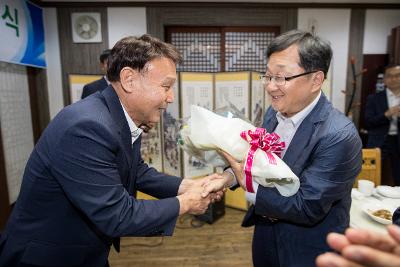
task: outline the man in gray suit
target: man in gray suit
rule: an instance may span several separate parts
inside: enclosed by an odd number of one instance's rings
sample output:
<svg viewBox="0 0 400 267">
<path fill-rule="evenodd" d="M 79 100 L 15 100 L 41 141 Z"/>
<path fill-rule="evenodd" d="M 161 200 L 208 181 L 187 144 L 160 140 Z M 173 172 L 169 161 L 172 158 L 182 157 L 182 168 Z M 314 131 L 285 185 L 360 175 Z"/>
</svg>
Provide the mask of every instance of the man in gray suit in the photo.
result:
<svg viewBox="0 0 400 267">
<path fill-rule="evenodd" d="M 315 258 L 320 254 L 330 250 L 324 239 L 329 232 L 343 232 L 348 227 L 352 185 L 361 168 L 362 163 L 360 138 L 352 122 L 340 112 L 334 108 L 322 92 L 321 88 L 329 68 L 332 52 L 329 44 L 308 32 L 294 30 L 281 35 L 272 41 L 267 50 L 268 59 L 266 73 L 263 77 L 263 82 L 272 104 L 265 114 L 263 126 L 267 131 L 277 133 L 286 144 L 282 154 L 283 160 L 300 179 L 300 190 L 292 197 L 284 197 L 274 188 L 261 186 L 253 183 L 254 193 L 246 192 L 246 197 L 253 204 L 249 209 L 243 222 L 243 226 L 255 225 L 253 240 L 253 266 L 285 266 L 308 267 L 315 266 Z M 239 184 L 246 189 L 243 179 L 243 163 L 239 163 L 225 153 Z M 226 177 L 230 174 L 225 172 Z"/>
<path fill-rule="evenodd" d="M 187 213 L 200 214 L 205 212 L 210 202 L 221 198 L 223 192 L 211 193 L 213 179 L 219 179 L 219 175 L 212 175 L 200 180 L 183 179 L 160 173 L 143 162 L 140 153 L 141 133 L 153 127 L 160 119 L 161 114 L 174 99 L 173 86 L 176 80 L 176 65 L 180 58 L 178 51 L 172 46 L 148 35 L 139 38 L 129 37 L 119 40 L 110 53 L 108 75 L 111 85 L 95 95 L 64 108 L 52 121 L 43 133 L 28 161 L 24 174 L 20 194 L 6 227 L 0 238 L 0 266 L 70 266 L 108 266 L 107 260 L 111 244 L 119 251 L 119 236 L 145 236 L 172 235 L 178 215 Z M 139 200 L 134 197 L 137 189 L 161 200 Z"/>
</svg>

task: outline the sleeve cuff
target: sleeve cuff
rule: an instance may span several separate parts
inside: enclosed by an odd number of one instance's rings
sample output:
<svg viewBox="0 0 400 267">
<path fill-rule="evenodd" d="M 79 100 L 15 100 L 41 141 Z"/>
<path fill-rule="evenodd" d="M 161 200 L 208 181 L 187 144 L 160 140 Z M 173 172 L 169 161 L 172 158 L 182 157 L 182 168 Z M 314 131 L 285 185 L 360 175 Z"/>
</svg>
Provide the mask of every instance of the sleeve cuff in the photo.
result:
<svg viewBox="0 0 400 267">
<path fill-rule="evenodd" d="M 232 169 L 231 168 L 227 168 L 223 171 L 225 172 L 229 172 L 234 178 L 234 180 L 229 186 L 230 189 L 235 188 L 239 185 L 238 184 L 237 179 Z"/>
<path fill-rule="evenodd" d="M 253 181 L 252 183 L 254 191 L 254 193 L 251 193 L 247 191 L 245 192 L 246 200 L 253 204 L 256 204 L 256 197 L 258 189 L 259 184 L 258 184 Z"/>
</svg>

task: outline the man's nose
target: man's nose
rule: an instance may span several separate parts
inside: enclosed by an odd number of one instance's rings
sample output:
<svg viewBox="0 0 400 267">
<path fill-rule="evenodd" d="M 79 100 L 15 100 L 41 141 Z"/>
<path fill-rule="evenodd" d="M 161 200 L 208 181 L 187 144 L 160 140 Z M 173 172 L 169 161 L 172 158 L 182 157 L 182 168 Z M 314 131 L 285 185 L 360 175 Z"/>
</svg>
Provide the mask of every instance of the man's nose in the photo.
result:
<svg viewBox="0 0 400 267">
<path fill-rule="evenodd" d="M 167 93 L 167 102 L 169 103 L 173 103 L 174 101 L 174 90 L 171 88 Z"/>
<path fill-rule="evenodd" d="M 270 82 L 264 87 L 267 92 L 271 92 L 275 91 L 279 89 L 275 82 L 276 81 L 272 81 Z"/>
</svg>

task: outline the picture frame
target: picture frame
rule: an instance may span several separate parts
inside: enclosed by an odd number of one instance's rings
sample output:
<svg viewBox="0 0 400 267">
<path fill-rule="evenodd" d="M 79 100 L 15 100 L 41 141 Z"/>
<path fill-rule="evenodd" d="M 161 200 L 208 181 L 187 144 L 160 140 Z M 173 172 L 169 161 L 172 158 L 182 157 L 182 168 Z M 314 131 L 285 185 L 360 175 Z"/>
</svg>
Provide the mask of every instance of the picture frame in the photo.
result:
<svg viewBox="0 0 400 267">
<path fill-rule="evenodd" d="M 230 103 L 236 107 L 246 118 L 250 119 L 250 72 L 223 72 L 219 73 L 215 73 L 215 108 L 217 109 L 226 106 Z"/>
<path fill-rule="evenodd" d="M 71 104 L 76 102 L 80 100 L 81 98 L 84 85 L 90 83 L 103 77 L 102 75 L 79 74 L 78 74 L 69 74 L 68 76 L 69 84 L 70 102 Z"/>
<path fill-rule="evenodd" d="M 182 175 L 181 164 L 182 166 L 181 155 L 181 150 L 177 143 L 178 134 L 180 127 L 179 127 L 181 115 L 180 114 L 180 104 L 179 81 L 179 74 L 178 78 L 173 88 L 174 92 L 174 103 L 169 104 L 162 117 L 162 126 L 163 164 L 163 170 L 165 174 L 181 177 Z"/>
<path fill-rule="evenodd" d="M 261 73 L 257 72 L 252 72 L 251 75 L 251 94 L 250 111 L 251 109 L 250 119 L 252 124 L 257 127 L 261 127 L 263 122 L 263 118 L 265 111 L 265 105 L 264 107 L 265 98 L 264 94 L 265 94 L 264 86 L 263 85 L 260 77 Z"/>
<path fill-rule="evenodd" d="M 210 73 L 180 72 L 180 84 L 181 112 L 182 118 L 188 118 L 190 115 L 190 109 L 191 105 L 197 105 L 210 110 L 213 110 L 214 106 L 214 75 Z M 183 173 L 183 177 L 188 178 L 194 178 L 207 175 L 214 172 L 214 167 L 206 165 L 194 157 L 189 155 L 183 151 L 182 155 Z"/>
<path fill-rule="evenodd" d="M 157 123 L 155 126 L 146 133 L 144 132 L 142 133 L 141 146 L 141 154 L 142 158 L 147 165 L 154 168 L 160 172 L 163 172 L 163 164 L 162 159 L 163 161 L 161 130 L 161 123 Z"/>
</svg>

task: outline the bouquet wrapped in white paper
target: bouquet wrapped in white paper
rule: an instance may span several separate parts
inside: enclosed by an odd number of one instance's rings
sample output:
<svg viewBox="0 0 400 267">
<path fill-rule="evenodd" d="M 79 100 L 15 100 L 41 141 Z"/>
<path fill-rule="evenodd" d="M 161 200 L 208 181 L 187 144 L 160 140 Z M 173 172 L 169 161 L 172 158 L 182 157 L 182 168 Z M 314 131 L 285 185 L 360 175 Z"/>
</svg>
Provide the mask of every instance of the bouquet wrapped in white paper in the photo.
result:
<svg viewBox="0 0 400 267">
<path fill-rule="evenodd" d="M 279 136 L 274 133 L 270 134 L 266 132 L 264 128 L 257 128 L 251 124 L 239 118 L 229 118 L 221 116 L 201 107 L 192 105 L 191 108 L 191 116 L 186 126 L 184 126 L 180 133 L 180 144 L 184 150 L 202 160 L 216 167 L 224 166 L 228 165 L 225 161 L 215 150 L 220 149 L 228 153 L 239 161 L 246 160 L 244 169 L 247 191 L 252 192 L 252 180 L 265 187 L 276 187 L 280 194 L 284 196 L 292 196 L 298 191 L 300 184 L 299 179 L 283 161 L 278 156 L 284 147 L 284 143 L 279 141 Z"/>
</svg>

